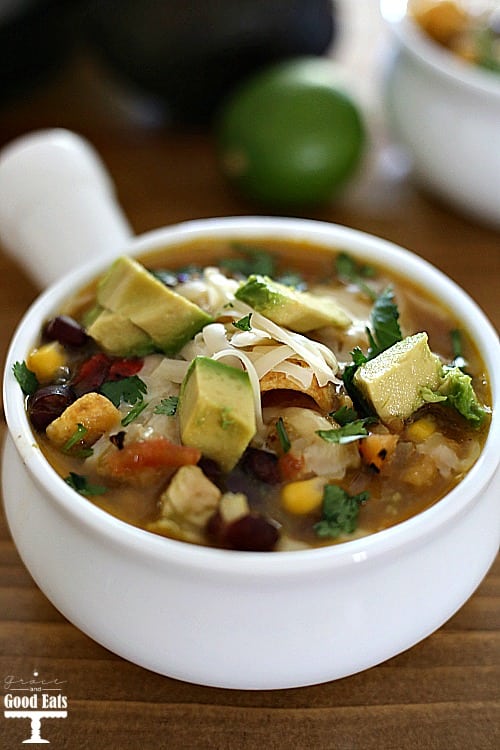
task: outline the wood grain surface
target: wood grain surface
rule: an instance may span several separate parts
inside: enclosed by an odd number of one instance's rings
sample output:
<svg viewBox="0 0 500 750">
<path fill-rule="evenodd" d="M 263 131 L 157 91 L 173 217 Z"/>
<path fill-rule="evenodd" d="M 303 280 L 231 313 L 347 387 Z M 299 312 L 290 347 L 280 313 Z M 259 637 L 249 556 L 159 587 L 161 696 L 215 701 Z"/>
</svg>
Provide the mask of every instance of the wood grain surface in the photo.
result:
<svg viewBox="0 0 500 750">
<path fill-rule="evenodd" d="M 39 590 L 19 559 L 2 515 L 0 522 L 0 678 L 15 675 L 28 679 L 34 672 L 64 681 L 69 703 L 67 719 L 42 723 L 43 733 L 53 748 L 101 750 L 218 748 L 232 750 L 276 749 L 389 750 L 494 750 L 500 747 L 500 560 L 496 561 L 476 593 L 441 629 L 408 651 L 364 673 L 326 684 L 299 689 L 272 691 L 232 691 L 202 687 L 159 676 L 127 662 L 99 646 L 63 618 Z M 256 209 L 227 189 L 217 169 L 212 139 L 208 133 L 175 132 L 164 126 L 146 127 L 101 79 L 87 59 L 76 59 L 55 81 L 0 111 L 0 147 L 16 136 L 39 127 L 67 126 L 88 137 L 100 152 L 116 184 L 119 199 L 136 233 L 189 218 L 256 213 Z M 342 199 L 306 216 L 340 223 L 376 234 L 406 246 L 442 269 L 473 296 L 498 328 L 500 324 L 500 233 L 459 215 L 415 187 L 397 162 L 375 106 L 371 122 L 372 144 L 362 173 Z M 0 354 L 2 362 L 16 323 L 39 291 L 6 253 L 0 255 Z M 29 721 L 6 719 L 0 712 L 0 747 L 12 750 L 29 736 Z M 371 103 L 376 100 L 376 90 L 370 89 Z"/>
</svg>

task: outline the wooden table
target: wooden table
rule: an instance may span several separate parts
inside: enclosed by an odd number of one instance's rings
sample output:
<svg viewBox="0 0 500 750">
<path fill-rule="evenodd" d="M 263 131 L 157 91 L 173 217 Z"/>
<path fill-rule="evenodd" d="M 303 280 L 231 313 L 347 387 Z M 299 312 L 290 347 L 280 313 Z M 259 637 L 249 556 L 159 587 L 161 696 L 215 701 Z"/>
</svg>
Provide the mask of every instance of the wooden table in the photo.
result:
<svg viewBox="0 0 500 750">
<path fill-rule="evenodd" d="M 310 748 L 344 750 L 492 750 L 500 745 L 500 560 L 496 562 L 475 594 L 445 626 L 414 648 L 367 672 L 327 684 L 299 689 L 263 692 L 227 691 L 196 686 L 153 674 L 111 654 L 67 622 L 41 593 L 20 561 L 2 516 L 0 532 L 0 676 L 14 675 L 28 680 L 36 669 L 43 678 L 64 680 L 69 703 L 67 720 L 42 722 L 42 734 L 57 748 L 135 749 L 139 747 L 187 750 L 191 748 L 251 749 Z M 86 135 L 98 149 L 113 176 L 123 208 L 137 232 L 189 218 L 253 213 L 255 208 L 229 191 L 217 171 L 212 142 L 207 134 L 174 132 L 165 128 L 147 128 L 123 113 L 123 107 L 109 102 L 87 61 L 78 60 L 50 84 L 0 112 L 0 146 L 19 134 L 38 127 L 66 126 Z M 392 169 L 381 169 L 389 152 L 374 116 L 375 143 L 361 175 L 341 201 L 306 215 L 372 232 L 406 246 L 438 266 L 473 295 L 496 325 L 500 324 L 499 306 L 500 234 L 463 218 L 412 186 L 407 176 Z M 2 360 L 17 322 L 38 291 L 11 259 L 0 253 L 0 344 Z M 28 722 L 0 717 L 0 746 L 14 748 L 30 735 Z"/>
</svg>

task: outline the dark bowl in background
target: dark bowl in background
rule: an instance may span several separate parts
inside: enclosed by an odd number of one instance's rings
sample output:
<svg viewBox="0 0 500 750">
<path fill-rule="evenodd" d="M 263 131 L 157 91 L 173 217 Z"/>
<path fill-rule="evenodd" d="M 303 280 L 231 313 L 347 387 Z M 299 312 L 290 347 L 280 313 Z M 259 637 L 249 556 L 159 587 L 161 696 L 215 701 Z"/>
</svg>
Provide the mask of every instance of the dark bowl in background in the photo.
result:
<svg viewBox="0 0 500 750">
<path fill-rule="evenodd" d="M 164 104 L 172 122 L 185 125 L 207 125 L 222 100 L 240 80 L 262 67 L 282 59 L 303 55 L 322 55 L 330 48 L 335 37 L 335 3 L 329 0 L 204 0 L 92 0 L 86 3 L 85 33 L 87 46 L 124 82 L 144 94 L 156 97 Z"/>
</svg>

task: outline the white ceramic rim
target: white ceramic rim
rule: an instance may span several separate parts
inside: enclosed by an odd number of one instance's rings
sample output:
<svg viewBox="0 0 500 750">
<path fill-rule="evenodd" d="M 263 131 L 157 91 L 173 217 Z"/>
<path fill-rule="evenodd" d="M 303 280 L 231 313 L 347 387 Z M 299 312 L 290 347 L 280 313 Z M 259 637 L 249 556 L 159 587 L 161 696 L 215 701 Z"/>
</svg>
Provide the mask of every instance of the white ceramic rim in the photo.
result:
<svg viewBox="0 0 500 750">
<path fill-rule="evenodd" d="M 399 43 L 425 65 L 459 85 L 487 95 L 500 100 L 500 75 L 463 61 L 455 54 L 429 39 L 407 13 L 408 0 L 380 0 L 380 8 L 382 17 L 393 31 Z"/>
<path fill-rule="evenodd" d="M 205 236 L 261 238 L 284 237 L 303 238 L 317 244 L 346 250 L 360 257 L 376 258 L 376 262 L 410 277 L 418 284 L 424 280 L 431 294 L 439 290 L 444 303 L 451 307 L 460 306 L 467 328 L 481 343 L 481 349 L 490 378 L 493 401 L 493 414 L 490 432 L 481 456 L 462 482 L 436 504 L 412 518 L 386 530 L 342 544 L 315 549 L 269 553 L 242 552 L 197 546 L 159 536 L 135 527 L 112 516 L 72 490 L 56 473 L 42 455 L 28 421 L 21 392 L 12 372 L 14 362 L 24 360 L 28 351 L 35 343 L 42 321 L 55 312 L 66 298 L 96 275 L 106 264 L 95 260 L 69 274 L 43 292 L 26 313 L 19 325 L 7 355 L 4 382 L 4 405 L 9 431 L 27 469 L 51 500 L 91 533 L 106 538 L 107 545 L 117 545 L 156 564 L 171 563 L 188 568 L 209 570 L 239 577 L 295 576 L 326 568 L 336 569 L 395 551 L 419 541 L 423 536 L 435 533 L 456 516 L 464 512 L 469 504 L 479 501 L 482 492 L 498 469 L 500 450 L 500 385 L 497 373 L 500 351 L 497 334 L 476 303 L 457 285 L 428 262 L 390 242 L 350 228 L 315 220 L 261 217 L 257 216 L 193 220 L 150 232 L 132 240 L 123 251 L 135 255 Z"/>
</svg>

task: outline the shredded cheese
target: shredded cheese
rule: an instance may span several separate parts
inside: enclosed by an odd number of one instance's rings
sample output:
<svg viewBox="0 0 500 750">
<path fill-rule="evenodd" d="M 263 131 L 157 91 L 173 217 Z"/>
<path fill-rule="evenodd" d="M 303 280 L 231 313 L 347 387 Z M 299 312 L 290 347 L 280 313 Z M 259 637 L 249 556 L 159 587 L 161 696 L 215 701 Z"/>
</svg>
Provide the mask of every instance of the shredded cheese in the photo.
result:
<svg viewBox="0 0 500 750">
<path fill-rule="evenodd" d="M 181 351 L 178 359 L 168 359 L 164 366 L 164 374 L 175 383 L 181 383 L 191 362 L 197 355 L 229 360 L 233 366 L 242 366 L 248 373 L 252 387 L 258 431 L 264 430 L 261 405 L 260 380 L 271 371 L 283 373 L 305 390 L 309 388 L 315 376 L 320 387 L 339 382 L 337 377 L 338 365 L 336 357 L 328 347 L 301 334 L 293 332 L 273 322 L 234 296 L 239 284 L 236 280 L 227 278 L 217 268 L 209 267 L 204 270 L 202 278 L 179 285 L 179 292 L 203 306 L 216 321 L 204 327 Z M 232 323 L 246 316 L 250 316 L 250 330 L 244 332 L 236 327 Z"/>
</svg>

